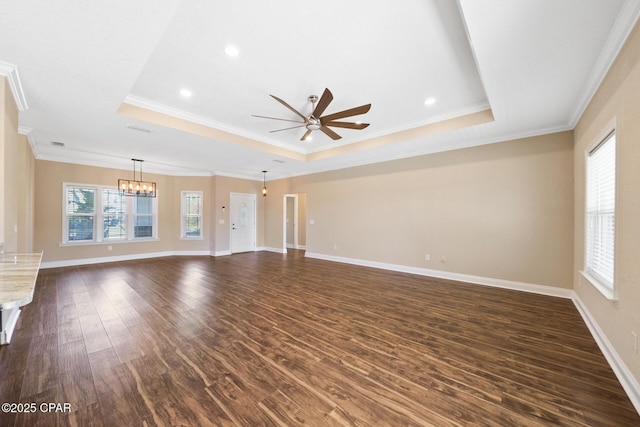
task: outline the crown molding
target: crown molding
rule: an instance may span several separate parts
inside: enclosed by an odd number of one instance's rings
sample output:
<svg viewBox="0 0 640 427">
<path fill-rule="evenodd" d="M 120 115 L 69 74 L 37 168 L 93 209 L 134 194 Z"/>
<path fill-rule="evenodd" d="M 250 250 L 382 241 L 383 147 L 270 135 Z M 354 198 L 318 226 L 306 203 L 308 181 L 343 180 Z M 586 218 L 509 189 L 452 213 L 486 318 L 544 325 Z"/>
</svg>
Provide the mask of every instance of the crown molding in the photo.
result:
<svg viewBox="0 0 640 427">
<path fill-rule="evenodd" d="M 190 122 L 237 135 L 267 144 L 302 154 L 308 154 L 308 151 L 298 145 L 286 144 L 276 140 L 264 138 L 263 136 L 252 133 L 242 129 L 236 128 L 214 120 L 166 105 L 162 104 L 134 95 L 128 94 L 122 103 L 131 105 L 155 112 L 168 115 L 174 117 Z"/>
<path fill-rule="evenodd" d="M 575 127 L 598 89 L 634 27 L 640 16 L 640 3 L 636 0 L 626 0 L 621 9 L 609 35 L 593 66 L 589 76 L 579 98 L 569 119 L 569 124 L 572 129 Z"/>
<path fill-rule="evenodd" d="M 28 109 L 28 105 L 26 99 L 19 76 L 17 66 L 6 62 L 0 61 L 0 75 L 6 77 L 17 107 L 20 112 L 24 111 Z"/>
<path fill-rule="evenodd" d="M 470 115 L 491 109 L 491 104 L 487 101 L 477 103 L 472 104 L 450 112 L 430 117 L 428 119 L 403 125 L 377 132 L 361 137 L 355 138 L 346 143 L 342 142 L 334 142 L 313 150 L 309 150 L 308 155 L 346 146 L 373 139 L 407 131 L 418 128 L 436 124 Z"/>
<path fill-rule="evenodd" d="M 37 147 L 37 142 L 34 135 L 32 134 L 33 129 L 28 127 L 22 126 L 18 126 L 18 134 L 26 136 L 27 139 L 31 148 L 33 154 L 36 159 L 38 159 L 39 155 Z"/>
</svg>

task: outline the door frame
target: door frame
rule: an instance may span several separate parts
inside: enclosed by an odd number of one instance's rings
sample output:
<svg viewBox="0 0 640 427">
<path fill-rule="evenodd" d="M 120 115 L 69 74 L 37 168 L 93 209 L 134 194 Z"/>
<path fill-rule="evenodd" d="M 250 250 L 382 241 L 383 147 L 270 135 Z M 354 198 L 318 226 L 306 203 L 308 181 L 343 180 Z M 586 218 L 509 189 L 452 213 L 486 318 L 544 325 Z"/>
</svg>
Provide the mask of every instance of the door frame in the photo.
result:
<svg viewBox="0 0 640 427">
<path fill-rule="evenodd" d="M 283 250 L 286 254 L 287 246 L 287 199 L 292 198 L 294 202 L 294 210 L 293 217 L 294 225 L 293 230 L 294 236 L 293 243 L 294 249 L 299 249 L 298 238 L 298 194 L 285 194 L 283 197 Z"/>
<path fill-rule="evenodd" d="M 230 192 L 229 205 L 230 209 L 229 228 L 229 250 L 231 254 L 236 253 L 242 253 L 240 252 L 234 252 L 233 243 L 233 219 L 234 205 L 233 200 L 234 196 L 250 196 L 252 200 L 253 204 L 253 215 L 252 234 L 251 232 L 253 238 L 252 251 L 256 251 L 257 231 L 257 205 L 256 194 L 234 192 Z"/>
</svg>

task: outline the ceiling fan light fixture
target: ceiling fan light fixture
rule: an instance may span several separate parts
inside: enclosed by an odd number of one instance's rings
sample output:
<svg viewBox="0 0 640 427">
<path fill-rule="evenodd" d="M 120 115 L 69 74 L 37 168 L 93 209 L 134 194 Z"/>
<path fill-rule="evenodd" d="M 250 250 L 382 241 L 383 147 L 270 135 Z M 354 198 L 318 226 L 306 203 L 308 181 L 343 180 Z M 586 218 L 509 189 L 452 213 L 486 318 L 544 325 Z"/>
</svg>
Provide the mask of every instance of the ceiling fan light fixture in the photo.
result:
<svg viewBox="0 0 640 427">
<path fill-rule="evenodd" d="M 319 120 L 312 117 L 308 119 L 308 123 L 306 124 L 306 128 L 309 130 L 317 130 L 321 128 L 321 124 Z"/>
<path fill-rule="evenodd" d="M 339 120 L 349 117 L 361 115 L 367 113 L 371 107 L 371 104 L 367 104 L 334 113 L 326 115 L 322 115 L 333 99 L 333 95 L 326 87 L 321 97 L 314 95 L 309 95 L 308 100 L 312 105 L 312 112 L 308 115 L 303 114 L 283 100 L 271 94 L 270 96 L 292 112 L 298 117 L 297 121 L 286 118 L 282 118 L 254 115 L 254 117 L 277 120 L 287 121 L 298 123 L 298 125 L 270 131 L 270 133 L 284 131 L 297 128 L 306 128 L 306 131 L 300 140 L 305 141 L 312 140 L 309 137 L 312 131 L 316 130 L 320 130 L 326 135 L 334 141 L 343 138 L 330 128 L 335 127 L 359 130 L 364 129 L 370 125 L 368 123 L 341 121 Z"/>
</svg>

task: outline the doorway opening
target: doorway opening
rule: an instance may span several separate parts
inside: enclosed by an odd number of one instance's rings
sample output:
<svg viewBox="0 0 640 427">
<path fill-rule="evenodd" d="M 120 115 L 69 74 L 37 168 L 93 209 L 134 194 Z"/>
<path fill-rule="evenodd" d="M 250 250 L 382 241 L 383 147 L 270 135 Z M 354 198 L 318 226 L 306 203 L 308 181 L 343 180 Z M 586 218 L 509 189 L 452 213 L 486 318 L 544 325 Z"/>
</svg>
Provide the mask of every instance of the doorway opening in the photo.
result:
<svg viewBox="0 0 640 427">
<path fill-rule="evenodd" d="M 283 247 L 287 252 L 291 250 L 306 250 L 306 193 L 296 193 L 294 194 L 285 194 L 283 206 Z"/>
</svg>

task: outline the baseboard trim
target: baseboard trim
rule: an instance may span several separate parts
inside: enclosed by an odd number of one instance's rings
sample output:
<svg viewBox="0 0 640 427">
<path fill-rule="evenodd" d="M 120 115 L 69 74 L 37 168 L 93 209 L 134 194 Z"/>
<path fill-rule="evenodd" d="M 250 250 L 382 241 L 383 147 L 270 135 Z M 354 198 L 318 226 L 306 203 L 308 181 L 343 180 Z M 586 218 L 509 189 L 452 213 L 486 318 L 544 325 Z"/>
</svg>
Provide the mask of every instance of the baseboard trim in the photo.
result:
<svg viewBox="0 0 640 427">
<path fill-rule="evenodd" d="M 573 290 L 542 285 L 498 279 L 484 277 L 415 267 L 410 266 L 377 262 L 359 259 L 340 257 L 316 253 L 312 253 L 306 252 L 306 257 L 338 262 L 407 273 L 475 284 L 527 292 L 569 299 L 573 298 Z"/>
<path fill-rule="evenodd" d="M 165 252 L 142 253 L 118 256 L 91 258 L 76 259 L 56 261 L 42 262 L 40 266 L 41 269 L 76 266 L 125 261 L 173 256 L 211 256 L 211 251 L 167 251 Z"/>
<path fill-rule="evenodd" d="M 104 257 L 93 258 L 75 259 L 56 261 L 43 262 L 40 267 L 41 269 L 64 267 L 76 266 L 114 262 L 162 257 L 173 256 L 211 256 L 215 257 L 232 255 L 231 250 L 222 250 L 220 251 L 172 251 L 149 253 L 130 254 L 130 255 Z M 283 254 L 287 253 L 286 249 L 271 247 L 257 247 L 255 251 L 265 251 Z"/>
<path fill-rule="evenodd" d="M 264 251 L 277 253 L 282 254 L 286 254 L 287 252 L 286 248 L 266 247 L 262 247 L 255 249 L 259 251 Z"/>
<path fill-rule="evenodd" d="M 576 294 L 573 299 L 574 304 L 603 354 L 611 367 L 637 412 L 640 414 L 640 383 L 633 375 L 617 352 L 585 305 Z"/>
<path fill-rule="evenodd" d="M 306 246 L 304 245 L 300 245 L 288 244 L 286 245 L 287 249 L 291 249 L 306 250 Z"/>
</svg>

